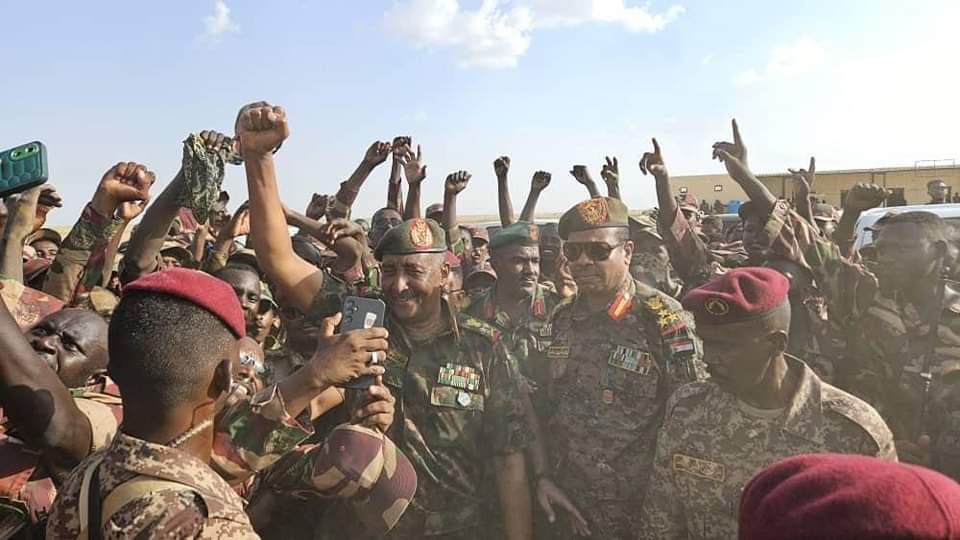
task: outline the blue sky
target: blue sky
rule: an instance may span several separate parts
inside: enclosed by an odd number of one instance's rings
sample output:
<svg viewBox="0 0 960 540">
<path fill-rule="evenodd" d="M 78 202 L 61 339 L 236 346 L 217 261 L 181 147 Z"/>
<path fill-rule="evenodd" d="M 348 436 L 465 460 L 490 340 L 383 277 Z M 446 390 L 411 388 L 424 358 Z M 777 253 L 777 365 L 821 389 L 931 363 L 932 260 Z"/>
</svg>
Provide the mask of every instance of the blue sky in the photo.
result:
<svg viewBox="0 0 960 540">
<path fill-rule="evenodd" d="M 35 2 L 15 25 L 6 25 L 0 46 L 12 83 L 0 87 L 6 110 L 0 130 L 2 148 L 39 138 L 49 146 L 51 179 L 68 201 L 51 219 L 55 223 L 72 223 L 104 171 L 119 159 L 148 163 L 164 185 L 179 166 L 180 143 L 188 132 L 209 129 L 230 130 L 239 105 L 262 98 L 287 108 L 293 134 L 277 158 L 283 197 L 290 206 L 303 207 L 312 192 L 331 192 L 350 174 L 370 142 L 408 133 L 423 146 L 430 174 L 424 187 L 424 204 L 439 200 L 447 172 L 465 168 L 475 175 L 461 205 L 464 213 L 496 212 L 492 161 L 503 153 L 513 157 L 511 188 L 519 211 L 533 170 L 552 170 L 555 180 L 541 201 L 541 210 L 562 211 L 585 195 L 567 173 L 573 163 L 587 163 L 598 180 L 604 154 L 620 157 L 625 197 L 633 208 L 654 204 L 653 183 L 638 172 L 635 162 L 657 135 L 673 175 L 722 172 L 720 165 L 710 160 L 710 143 L 729 138 L 729 118 L 737 116 L 757 172 L 772 172 L 803 165 L 814 154 L 821 169 L 913 165 L 916 160 L 957 158 L 956 130 L 960 123 L 955 35 L 960 9 L 952 2 L 814 1 L 800 3 L 691 1 L 638 3 L 627 0 L 480 0 L 331 1 L 180 0 L 163 2 Z M 383 202 L 389 162 L 373 173 L 356 206 L 357 217 L 371 214 Z M 225 182 L 237 202 L 246 197 L 242 170 L 232 167 Z"/>
</svg>

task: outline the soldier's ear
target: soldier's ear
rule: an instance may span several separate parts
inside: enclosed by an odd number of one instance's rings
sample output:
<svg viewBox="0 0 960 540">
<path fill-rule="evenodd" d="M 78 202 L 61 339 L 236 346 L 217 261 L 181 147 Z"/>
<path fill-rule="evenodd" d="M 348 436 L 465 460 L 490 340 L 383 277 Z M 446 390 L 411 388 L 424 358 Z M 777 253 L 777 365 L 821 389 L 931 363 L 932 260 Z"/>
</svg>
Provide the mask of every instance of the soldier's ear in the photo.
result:
<svg viewBox="0 0 960 540">
<path fill-rule="evenodd" d="M 216 400 L 227 395 L 230 391 L 232 383 L 233 359 L 225 358 L 220 361 L 215 368 L 213 378 L 209 390 L 209 397 Z M 239 354 L 236 349 L 234 353 Z"/>
<path fill-rule="evenodd" d="M 626 264 L 629 268 L 630 261 L 635 250 L 635 246 L 632 240 L 628 240 L 624 243 L 623 247 L 625 255 Z"/>
</svg>

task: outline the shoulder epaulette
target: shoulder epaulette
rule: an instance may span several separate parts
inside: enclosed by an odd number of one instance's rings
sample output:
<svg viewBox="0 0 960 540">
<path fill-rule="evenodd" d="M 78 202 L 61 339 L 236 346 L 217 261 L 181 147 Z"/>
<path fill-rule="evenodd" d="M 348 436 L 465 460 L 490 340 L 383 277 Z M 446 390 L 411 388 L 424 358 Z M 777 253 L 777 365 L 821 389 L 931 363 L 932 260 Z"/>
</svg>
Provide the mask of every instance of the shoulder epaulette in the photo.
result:
<svg viewBox="0 0 960 540">
<path fill-rule="evenodd" d="M 501 336 L 501 332 L 492 325 L 472 316 L 462 313 L 458 313 L 457 318 L 457 323 L 461 329 L 478 334 L 484 337 L 492 343 L 497 343 Z"/>
</svg>

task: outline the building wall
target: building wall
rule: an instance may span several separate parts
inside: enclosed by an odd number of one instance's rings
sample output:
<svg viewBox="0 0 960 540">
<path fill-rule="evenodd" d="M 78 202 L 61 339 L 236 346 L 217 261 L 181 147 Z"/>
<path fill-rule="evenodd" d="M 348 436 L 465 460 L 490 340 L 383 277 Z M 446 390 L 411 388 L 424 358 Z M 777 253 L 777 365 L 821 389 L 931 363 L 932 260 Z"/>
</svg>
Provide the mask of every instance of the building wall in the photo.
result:
<svg viewBox="0 0 960 540">
<path fill-rule="evenodd" d="M 838 207 L 842 205 L 842 195 L 855 184 L 861 182 L 882 185 L 889 189 L 902 189 L 907 204 L 921 204 L 928 201 L 926 183 L 935 178 L 940 178 L 950 187 L 953 193 L 960 193 L 960 166 L 952 165 L 948 167 L 911 167 L 831 171 L 817 171 L 814 190 L 818 198 Z M 701 200 L 706 200 L 711 203 L 717 198 L 726 205 L 731 201 L 746 201 L 746 195 L 735 182 L 726 175 L 721 175 L 698 175 L 673 177 L 670 181 L 677 192 L 684 188 Z M 776 174 L 774 175 L 758 175 L 760 179 L 776 197 L 793 198 L 793 187 L 789 174 Z"/>
</svg>

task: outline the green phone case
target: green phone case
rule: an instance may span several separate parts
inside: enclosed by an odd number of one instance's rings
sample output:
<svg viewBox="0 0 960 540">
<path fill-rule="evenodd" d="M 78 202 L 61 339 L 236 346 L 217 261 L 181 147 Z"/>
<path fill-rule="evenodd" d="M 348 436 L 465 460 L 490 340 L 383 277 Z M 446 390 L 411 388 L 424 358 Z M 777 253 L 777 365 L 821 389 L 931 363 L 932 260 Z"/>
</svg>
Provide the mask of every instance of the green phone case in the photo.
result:
<svg viewBox="0 0 960 540">
<path fill-rule="evenodd" d="M 46 147 L 39 140 L 21 145 L 0 153 L 0 198 L 23 191 L 47 182 L 49 176 Z"/>
</svg>

